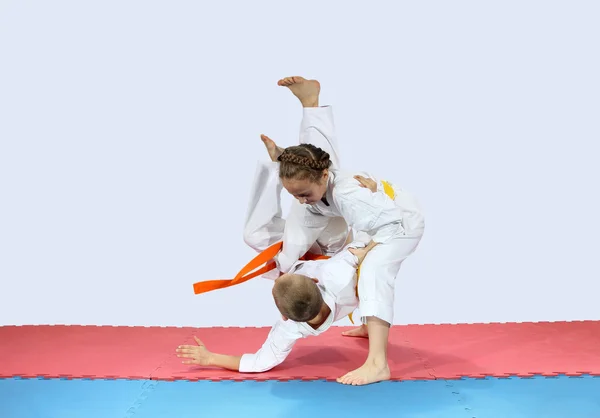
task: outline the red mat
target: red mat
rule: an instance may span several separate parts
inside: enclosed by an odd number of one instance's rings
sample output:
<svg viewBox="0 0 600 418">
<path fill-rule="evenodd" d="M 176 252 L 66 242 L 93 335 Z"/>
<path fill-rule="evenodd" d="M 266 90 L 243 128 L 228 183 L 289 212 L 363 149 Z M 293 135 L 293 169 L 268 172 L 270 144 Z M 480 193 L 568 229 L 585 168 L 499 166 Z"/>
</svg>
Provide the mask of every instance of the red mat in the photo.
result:
<svg viewBox="0 0 600 418">
<path fill-rule="evenodd" d="M 314 380 L 321 379 L 332 380 L 362 364 L 366 358 L 368 343 L 366 339 L 342 337 L 339 333 L 348 328 L 334 327 L 323 335 L 300 340 L 284 364 L 266 373 L 247 374 L 183 365 L 174 352 L 178 345 L 193 343 L 194 334 L 203 340 L 209 350 L 237 355 L 258 350 L 270 328 L 206 328 L 59 326 L 0 326 L 0 377 L 99 378 L 153 379 L 162 380 Z M 500 377 L 512 375 L 520 376 L 565 374 L 574 376 L 585 374 L 600 375 L 600 321 L 576 322 L 394 326 L 390 333 L 389 358 L 393 380 L 403 380 L 493 376 Z"/>
</svg>

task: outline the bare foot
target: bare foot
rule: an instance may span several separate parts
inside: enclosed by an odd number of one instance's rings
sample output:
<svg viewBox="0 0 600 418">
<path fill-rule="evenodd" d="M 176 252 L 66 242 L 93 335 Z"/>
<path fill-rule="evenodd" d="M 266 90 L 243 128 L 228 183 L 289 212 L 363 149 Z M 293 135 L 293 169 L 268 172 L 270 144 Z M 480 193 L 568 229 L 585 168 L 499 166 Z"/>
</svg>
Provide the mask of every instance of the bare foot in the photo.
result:
<svg viewBox="0 0 600 418">
<path fill-rule="evenodd" d="M 265 135 L 261 135 L 261 139 L 265 145 L 266 148 L 270 157 L 273 162 L 277 161 L 277 158 L 283 153 L 283 149 L 280 147 L 276 146 L 275 142 L 271 139 Z"/>
<path fill-rule="evenodd" d="M 367 361 L 364 365 L 357 369 L 348 373 L 340 378 L 336 379 L 338 383 L 350 385 L 363 385 L 375 383 L 381 381 L 389 380 L 391 376 L 390 370 L 386 361 L 384 365 L 379 365 L 373 361 Z"/>
<path fill-rule="evenodd" d="M 298 76 L 284 78 L 278 81 L 277 85 L 288 87 L 292 92 L 300 101 L 304 107 L 318 107 L 318 102 L 320 90 L 320 83 L 316 80 L 306 80 L 305 78 Z"/>
<path fill-rule="evenodd" d="M 368 330 L 367 325 L 364 324 L 359 327 L 351 330 L 342 332 L 343 337 L 344 336 L 355 337 L 368 338 Z"/>
</svg>

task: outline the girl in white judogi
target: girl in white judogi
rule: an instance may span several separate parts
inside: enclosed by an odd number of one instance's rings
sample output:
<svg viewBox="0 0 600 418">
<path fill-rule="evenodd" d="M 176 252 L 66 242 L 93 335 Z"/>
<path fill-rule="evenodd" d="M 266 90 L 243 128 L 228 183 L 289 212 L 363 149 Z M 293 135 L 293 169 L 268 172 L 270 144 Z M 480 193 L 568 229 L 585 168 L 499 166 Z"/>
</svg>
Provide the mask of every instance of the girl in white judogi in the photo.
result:
<svg viewBox="0 0 600 418">
<path fill-rule="evenodd" d="M 389 328 L 393 322 L 394 282 L 402 263 L 416 248 L 424 232 L 424 217 L 414 197 L 404 190 L 385 182 L 378 182 L 378 192 L 373 193 L 361 186 L 354 176 L 339 170 L 333 163 L 336 157 L 313 143 L 286 148 L 277 158 L 280 163 L 280 176 L 284 188 L 297 199 L 300 205 L 292 205 L 284 230 L 282 251 L 277 257 L 278 268 L 283 272 L 288 272 L 299 258 L 311 247 L 333 219 L 341 217 L 356 231 L 367 233 L 372 240 L 367 247 L 370 251 L 361 267 L 358 289 L 363 326 L 350 334 L 369 337 L 369 353 L 364 365 L 338 379 L 341 383 L 359 385 L 389 379 L 390 375 L 387 359 L 387 347 Z M 328 133 L 333 131 L 332 113 L 318 106 L 319 83 L 315 80 L 306 80 L 301 77 L 291 77 L 280 80 L 279 85 L 288 87 L 300 100 L 304 107 L 303 125 L 313 127 L 313 131 L 321 133 L 321 143 L 328 144 Z"/>
<path fill-rule="evenodd" d="M 282 188 L 281 184 L 275 187 L 261 189 L 257 183 L 263 182 L 273 172 L 258 169 L 255 179 L 246 216 L 244 235 L 244 240 L 251 247 L 259 252 L 271 245 L 282 240 L 284 233 L 284 227 L 285 221 L 282 216 L 279 198 Z M 299 145 L 308 144 L 321 148 L 329 155 L 332 168 L 340 168 L 340 160 L 337 139 L 333 123 L 333 114 L 331 106 L 314 107 L 312 102 L 307 105 L 303 104 L 303 112 L 304 116 L 300 127 L 299 140 Z M 335 216 L 327 219 L 327 223 L 314 234 L 314 238 L 307 249 L 311 253 L 331 256 L 337 253 L 354 238 L 354 233 L 349 227 L 343 216 Z M 283 149 L 279 147 L 269 138 L 265 135 L 261 135 L 274 167 L 278 167 L 278 157 L 283 153 Z M 295 199 L 292 203 L 292 211 L 301 210 L 301 204 Z M 261 277 L 274 279 L 279 276 L 274 272 Z M 367 187 L 367 179 L 358 176 L 364 187 Z M 289 271 L 291 264 L 278 269 L 283 272 Z M 367 239 L 366 235 L 358 235 L 363 240 Z"/>
</svg>

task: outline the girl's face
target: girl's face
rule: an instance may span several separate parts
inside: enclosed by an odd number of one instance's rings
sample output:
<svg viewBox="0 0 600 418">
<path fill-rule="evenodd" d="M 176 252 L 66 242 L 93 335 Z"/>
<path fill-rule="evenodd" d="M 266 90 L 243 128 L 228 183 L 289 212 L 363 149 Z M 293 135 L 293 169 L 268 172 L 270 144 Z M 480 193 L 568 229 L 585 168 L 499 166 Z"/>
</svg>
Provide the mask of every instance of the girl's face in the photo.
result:
<svg viewBox="0 0 600 418">
<path fill-rule="evenodd" d="M 322 177 L 319 182 L 315 183 L 308 179 L 301 180 L 289 179 L 283 179 L 282 182 L 284 188 L 302 204 L 306 204 L 313 205 L 322 199 L 327 190 L 327 186 L 328 172 L 325 170 Z"/>
</svg>

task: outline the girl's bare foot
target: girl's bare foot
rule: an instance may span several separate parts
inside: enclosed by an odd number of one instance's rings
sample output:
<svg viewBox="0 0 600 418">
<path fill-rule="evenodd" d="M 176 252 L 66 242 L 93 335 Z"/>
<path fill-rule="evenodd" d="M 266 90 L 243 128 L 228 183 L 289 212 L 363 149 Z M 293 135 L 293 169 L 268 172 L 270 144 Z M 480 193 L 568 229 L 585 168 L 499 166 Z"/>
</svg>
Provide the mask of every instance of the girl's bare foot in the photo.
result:
<svg viewBox="0 0 600 418">
<path fill-rule="evenodd" d="M 369 353 L 365 362 L 362 366 L 338 378 L 336 382 L 349 385 L 364 385 L 381 381 L 389 380 L 391 375 L 387 359 L 387 348 L 390 323 L 373 316 L 367 316 L 367 328 L 369 335 Z"/>
<path fill-rule="evenodd" d="M 265 134 L 261 135 L 261 139 L 265 145 L 267 149 L 269 156 L 273 162 L 276 162 L 278 157 L 283 153 L 283 149 L 282 148 L 277 146 L 274 141 L 265 135 L 263 135 Z"/>
<path fill-rule="evenodd" d="M 359 327 L 348 331 L 342 332 L 343 337 L 344 336 L 355 337 L 368 338 L 368 329 L 366 324 L 364 324 Z"/>
<path fill-rule="evenodd" d="M 357 369 L 348 373 L 340 378 L 336 379 L 338 383 L 349 385 L 365 385 L 383 381 L 389 380 L 391 376 L 390 370 L 387 362 L 379 364 L 375 361 L 367 361 L 364 365 Z"/>
<path fill-rule="evenodd" d="M 320 83 L 316 80 L 307 80 L 300 76 L 294 76 L 292 77 L 287 77 L 280 80 L 276 83 L 280 86 L 288 87 L 291 91 L 300 101 L 304 107 L 318 107 L 319 103 Z"/>
</svg>

